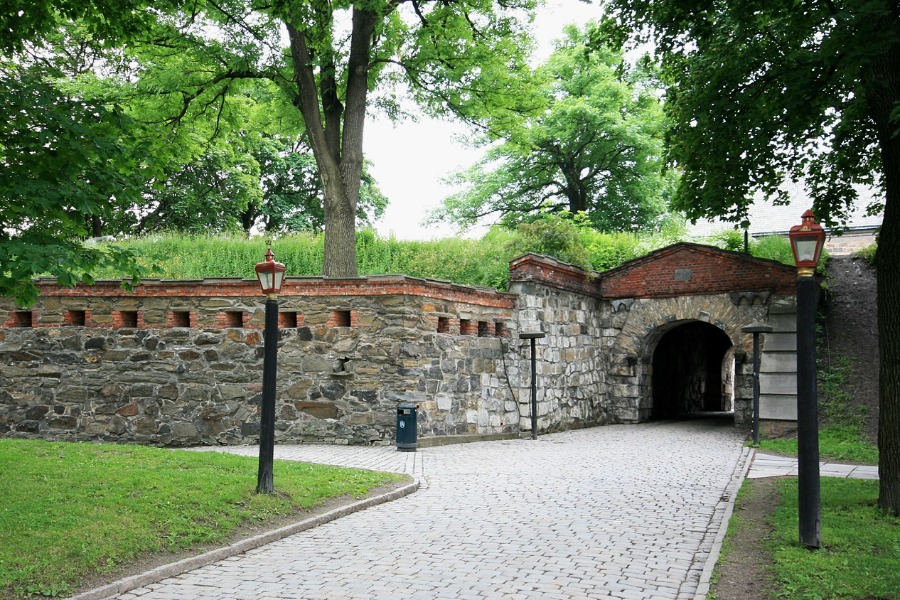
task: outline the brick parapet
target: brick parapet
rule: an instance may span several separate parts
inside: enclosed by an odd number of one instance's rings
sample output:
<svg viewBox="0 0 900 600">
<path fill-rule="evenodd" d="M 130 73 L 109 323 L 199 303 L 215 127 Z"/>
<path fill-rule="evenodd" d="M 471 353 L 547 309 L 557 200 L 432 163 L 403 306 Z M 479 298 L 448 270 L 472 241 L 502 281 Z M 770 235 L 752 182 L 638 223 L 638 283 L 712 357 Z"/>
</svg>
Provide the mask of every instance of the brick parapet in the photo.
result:
<svg viewBox="0 0 900 600">
<path fill-rule="evenodd" d="M 394 276 L 375 276 L 346 279 L 336 279 L 320 277 L 287 277 L 278 297 L 307 296 L 364 296 L 407 295 L 490 307 L 510 309 L 515 306 L 515 296 L 489 288 L 461 285 L 439 280 L 421 279 L 398 275 Z M 262 296 L 256 279 L 224 278 L 188 280 L 171 280 L 145 279 L 131 291 L 123 289 L 119 280 L 99 280 L 90 285 L 81 284 L 70 288 L 56 285 L 55 280 L 42 278 L 35 282 L 42 296 L 59 297 L 103 297 L 236 298 L 256 299 Z"/>
<path fill-rule="evenodd" d="M 539 283 L 545 286 L 593 297 L 600 297 L 600 291 L 596 281 L 599 274 L 592 271 L 587 271 L 577 266 L 562 262 L 547 256 L 532 254 L 526 254 L 510 262 L 510 283 L 532 282 Z"/>
</svg>

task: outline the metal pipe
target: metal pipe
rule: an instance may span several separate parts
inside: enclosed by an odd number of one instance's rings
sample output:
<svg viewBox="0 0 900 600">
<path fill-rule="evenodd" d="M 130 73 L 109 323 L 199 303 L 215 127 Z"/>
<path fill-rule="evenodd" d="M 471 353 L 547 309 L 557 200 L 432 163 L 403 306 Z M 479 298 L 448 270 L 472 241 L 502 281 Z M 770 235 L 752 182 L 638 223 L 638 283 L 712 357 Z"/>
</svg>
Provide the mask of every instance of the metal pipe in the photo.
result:
<svg viewBox="0 0 900 600">
<path fill-rule="evenodd" d="M 538 436 L 537 413 L 536 374 L 536 339 L 543 338 L 547 335 L 539 331 L 534 332 L 523 332 L 519 334 L 519 339 L 529 339 L 531 348 L 531 436 L 534 441 Z"/>
<path fill-rule="evenodd" d="M 531 337 L 531 421 L 532 439 L 535 440 L 538 438 L 537 427 L 537 409 L 536 386 L 536 339 Z"/>
</svg>

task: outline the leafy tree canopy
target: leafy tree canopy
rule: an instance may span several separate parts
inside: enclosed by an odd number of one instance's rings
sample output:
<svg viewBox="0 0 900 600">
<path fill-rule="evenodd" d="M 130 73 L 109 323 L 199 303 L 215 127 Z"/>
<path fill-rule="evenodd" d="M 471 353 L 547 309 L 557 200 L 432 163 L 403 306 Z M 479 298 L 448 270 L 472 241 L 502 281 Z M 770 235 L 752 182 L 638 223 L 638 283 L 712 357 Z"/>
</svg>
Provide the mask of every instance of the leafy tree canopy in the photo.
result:
<svg viewBox="0 0 900 600">
<path fill-rule="evenodd" d="M 367 110 L 376 106 L 395 116 L 399 111 L 396 93 L 409 92 L 428 112 L 451 110 L 461 117 L 483 125 L 484 114 L 498 120 L 522 110 L 519 73 L 530 46 L 524 26 L 534 0 L 489 0 L 340 2 L 283 0 L 265 6 L 240 0 L 225 0 L 218 2 L 195 2 L 180 11 L 164 11 L 152 34 L 133 47 L 142 68 L 135 78 L 135 92 L 154 99 L 148 106 L 159 118 L 181 127 L 200 117 L 219 124 L 229 119 L 229 103 L 250 81 L 269 86 L 270 116 L 302 122 L 305 139 L 312 150 L 322 182 L 325 241 L 324 273 L 335 276 L 356 274 L 354 233 L 363 178 L 362 139 Z"/>
<path fill-rule="evenodd" d="M 37 292 L 31 280 L 34 274 L 46 273 L 56 276 L 62 285 L 72 285 L 79 281 L 91 281 L 91 270 L 104 265 L 116 264 L 134 277 L 139 273 L 128 255 L 113 248 L 105 250 L 83 245 L 80 240 L 89 235 L 92 216 L 106 217 L 137 201 L 144 181 L 153 171 L 153 148 L 135 133 L 141 129 L 117 108 L 66 96 L 49 81 L 47 70 L 40 64 L 25 66 L 3 60 L 0 64 L 0 111 L 5 117 L 0 123 L 0 285 L 0 294 L 15 298 L 26 305 L 35 300 Z"/>
<path fill-rule="evenodd" d="M 674 173 L 663 173 L 663 137 L 665 121 L 657 89 L 651 85 L 646 71 L 627 68 L 621 54 L 604 47 L 590 47 L 584 31 L 571 25 L 546 64 L 536 70 L 531 95 L 544 106 L 540 112 L 495 121 L 482 141 L 494 143 L 476 166 L 455 175 L 454 182 L 468 186 L 444 201 L 443 206 L 431 218 L 447 220 L 466 228 L 487 215 L 498 215 L 507 226 L 532 219 L 538 213 L 585 213 L 589 225 L 599 230 L 616 231 L 659 226 L 674 185 Z M 587 27 L 588 33 L 597 27 L 593 23 Z"/>
<path fill-rule="evenodd" d="M 674 203 L 692 219 L 720 217 L 736 222 L 746 219 L 755 191 L 778 203 L 787 203 L 786 178 L 805 183 L 813 200 L 817 217 L 828 224 L 842 221 L 858 196 L 859 184 L 883 190 L 885 182 L 879 135 L 896 132 L 896 109 L 890 102 L 876 111 L 873 94 L 887 84 L 878 72 L 877 59 L 898 44 L 897 3 L 888 1 L 860 2 L 853 0 L 815 3 L 780 0 L 768 2 L 693 2 L 677 0 L 658 2 L 613 0 L 604 30 L 595 35 L 594 44 L 623 43 L 630 32 L 636 41 L 652 41 L 663 63 L 663 75 L 668 86 L 666 106 L 672 125 L 669 135 L 669 159 L 684 172 Z M 871 208 L 879 211 L 881 201 Z"/>
</svg>

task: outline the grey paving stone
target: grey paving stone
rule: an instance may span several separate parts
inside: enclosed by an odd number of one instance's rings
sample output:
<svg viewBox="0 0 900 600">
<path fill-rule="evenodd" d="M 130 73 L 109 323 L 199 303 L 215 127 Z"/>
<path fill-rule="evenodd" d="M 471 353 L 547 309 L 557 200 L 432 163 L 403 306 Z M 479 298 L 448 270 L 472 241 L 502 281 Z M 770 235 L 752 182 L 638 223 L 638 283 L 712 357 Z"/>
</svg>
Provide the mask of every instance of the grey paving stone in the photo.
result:
<svg viewBox="0 0 900 600">
<path fill-rule="evenodd" d="M 545 435 L 537 440 L 511 440 L 425 448 L 411 454 L 389 447 L 311 446 L 276 446 L 276 457 L 413 474 L 423 480 L 419 491 L 410 496 L 353 514 L 252 551 L 119 596 L 128 600 L 160 600 L 191 597 L 198 592 L 215 599 L 240 597 L 305 599 L 422 598 L 567 598 L 669 598 L 676 600 L 694 598 L 729 500 L 743 476 L 747 454 L 742 435 L 729 425 L 694 422 L 610 426 Z M 217 449 L 256 456 L 256 447 Z"/>
</svg>

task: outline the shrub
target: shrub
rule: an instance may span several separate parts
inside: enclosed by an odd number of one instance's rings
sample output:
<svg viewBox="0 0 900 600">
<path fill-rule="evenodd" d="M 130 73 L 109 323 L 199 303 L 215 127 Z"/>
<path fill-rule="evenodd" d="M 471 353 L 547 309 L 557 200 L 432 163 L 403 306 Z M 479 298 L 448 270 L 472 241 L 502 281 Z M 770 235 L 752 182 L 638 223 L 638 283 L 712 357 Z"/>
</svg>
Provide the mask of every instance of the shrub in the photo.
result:
<svg viewBox="0 0 900 600">
<path fill-rule="evenodd" d="M 866 261 L 870 266 L 874 267 L 876 266 L 877 250 L 877 242 L 873 242 L 872 244 L 854 253 L 854 257 L 859 257 Z"/>
</svg>

